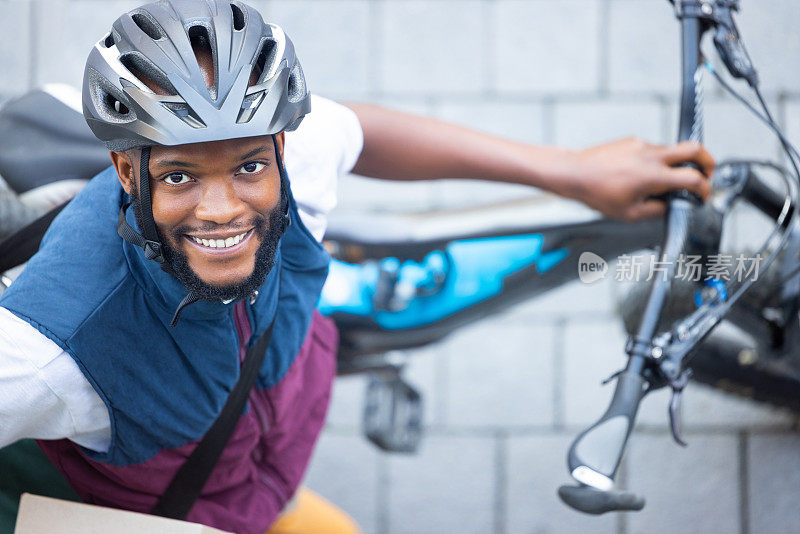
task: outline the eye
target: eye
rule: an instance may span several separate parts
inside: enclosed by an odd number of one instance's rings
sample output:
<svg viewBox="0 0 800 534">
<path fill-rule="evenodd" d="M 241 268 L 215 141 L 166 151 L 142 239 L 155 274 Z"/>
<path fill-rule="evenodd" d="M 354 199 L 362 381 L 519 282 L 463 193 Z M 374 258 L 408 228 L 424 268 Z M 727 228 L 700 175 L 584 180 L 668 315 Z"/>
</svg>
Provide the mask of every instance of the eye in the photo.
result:
<svg viewBox="0 0 800 534">
<path fill-rule="evenodd" d="M 163 181 L 169 185 L 179 185 L 187 183 L 192 180 L 187 174 L 183 173 L 172 173 L 163 178 Z"/>
<path fill-rule="evenodd" d="M 266 166 L 266 164 L 259 162 L 249 162 L 239 167 L 239 172 L 243 174 L 256 174 L 262 171 Z"/>
</svg>

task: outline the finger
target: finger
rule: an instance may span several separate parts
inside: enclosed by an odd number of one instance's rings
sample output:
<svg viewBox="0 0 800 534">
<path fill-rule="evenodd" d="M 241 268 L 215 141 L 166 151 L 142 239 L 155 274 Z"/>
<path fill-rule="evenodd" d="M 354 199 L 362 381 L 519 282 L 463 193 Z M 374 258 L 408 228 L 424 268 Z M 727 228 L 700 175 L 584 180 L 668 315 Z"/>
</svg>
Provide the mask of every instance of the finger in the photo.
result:
<svg viewBox="0 0 800 534">
<path fill-rule="evenodd" d="M 648 195 L 655 195 L 677 190 L 685 189 L 699 196 L 704 200 L 708 200 L 711 193 L 711 185 L 704 175 L 695 169 L 688 167 L 668 168 L 663 174 L 662 173 L 651 186 L 647 192 Z"/>
<path fill-rule="evenodd" d="M 666 205 L 663 201 L 651 199 L 640 202 L 632 207 L 631 207 L 628 213 L 628 219 L 632 221 L 660 217 L 664 216 L 666 209 Z"/>
<path fill-rule="evenodd" d="M 671 166 L 686 162 L 693 162 L 699 165 L 706 176 L 710 177 L 715 167 L 715 163 L 714 159 L 711 155 L 701 144 L 690 141 L 685 141 L 675 145 L 663 147 L 662 160 L 667 164 Z"/>
</svg>

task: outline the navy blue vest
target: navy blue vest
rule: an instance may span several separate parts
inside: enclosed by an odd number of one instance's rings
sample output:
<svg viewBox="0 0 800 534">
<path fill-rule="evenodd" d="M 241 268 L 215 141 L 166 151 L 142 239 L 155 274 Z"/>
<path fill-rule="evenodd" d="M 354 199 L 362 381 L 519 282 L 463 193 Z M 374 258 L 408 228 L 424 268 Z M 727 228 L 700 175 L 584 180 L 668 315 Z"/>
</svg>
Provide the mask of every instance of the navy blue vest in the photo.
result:
<svg viewBox="0 0 800 534">
<path fill-rule="evenodd" d="M 95 177 L 52 223 L 39 250 L 13 285 L 0 297 L 0 305 L 25 320 L 69 353 L 107 406 L 113 430 L 109 452 L 85 451 L 92 459 L 116 465 L 141 463 L 164 449 L 173 449 L 202 438 L 215 419 L 239 375 L 239 345 L 232 304 L 201 301 L 186 307 L 176 327 L 169 326 L 172 315 L 188 290 L 156 263 L 145 259 L 142 250 L 123 241 L 115 232 L 119 209 L 126 197 L 112 166 Z M 329 255 L 303 225 L 290 192 L 291 224 L 281 241 L 275 264 L 254 303 L 246 305 L 253 333 L 247 345 L 251 344 L 266 330 L 276 313 L 274 332 L 256 387 L 263 389 L 277 384 L 288 370 L 304 340 L 327 273 Z"/>
</svg>

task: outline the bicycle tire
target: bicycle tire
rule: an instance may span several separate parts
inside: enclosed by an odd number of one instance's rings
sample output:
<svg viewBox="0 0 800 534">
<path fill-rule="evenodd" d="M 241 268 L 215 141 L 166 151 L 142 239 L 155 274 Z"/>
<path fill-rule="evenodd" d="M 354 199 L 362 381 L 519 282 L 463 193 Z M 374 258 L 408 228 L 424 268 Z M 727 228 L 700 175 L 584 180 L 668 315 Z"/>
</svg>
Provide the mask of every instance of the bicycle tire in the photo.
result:
<svg viewBox="0 0 800 534">
<path fill-rule="evenodd" d="M 717 327 L 699 347 L 688 363 L 693 373 L 693 380 L 729 394 L 782 408 L 788 408 L 800 416 L 800 355 L 793 352 L 786 353 L 776 349 L 760 347 L 729 334 L 721 327 Z M 659 326 L 659 332 L 669 328 L 670 324 L 694 311 L 693 296 L 696 284 L 679 282 L 674 284 L 663 310 Z M 637 331 L 649 291 L 649 284 L 642 282 L 633 286 L 623 301 L 619 310 L 626 330 L 630 334 Z"/>
</svg>

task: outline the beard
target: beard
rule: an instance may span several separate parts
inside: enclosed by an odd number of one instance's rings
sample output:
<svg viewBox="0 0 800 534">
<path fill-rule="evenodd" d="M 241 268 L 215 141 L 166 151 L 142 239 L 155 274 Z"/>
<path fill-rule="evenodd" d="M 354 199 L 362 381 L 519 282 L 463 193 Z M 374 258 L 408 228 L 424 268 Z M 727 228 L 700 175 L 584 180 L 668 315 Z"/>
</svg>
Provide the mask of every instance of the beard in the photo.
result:
<svg viewBox="0 0 800 534">
<path fill-rule="evenodd" d="M 186 234 L 199 230 L 213 233 L 214 227 L 193 228 L 186 226 L 179 226 L 166 230 L 168 239 L 165 239 L 164 231 L 157 229 L 164 259 L 162 269 L 176 277 L 188 290 L 200 299 L 213 302 L 239 300 L 249 297 L 263 285 L 274 264 L 279 243 L 284 231 L 283 217 L 288 201 L 285 190 L 281 186 L 281 201 L 265 216 L 259 215 L 252 222 L 254 237 L 260 238 L 260 244 L 256 252 L 253 271 L 247 278 L 228 285 L 214 285 L 203 281 L 190 266 L 186 255 L 172 244 L 181 242 Z M 139 229 L 143 228 L 141 205 L 138 190 L 135 186 L 131 192 L 132 204 Z"/>
</svg>

